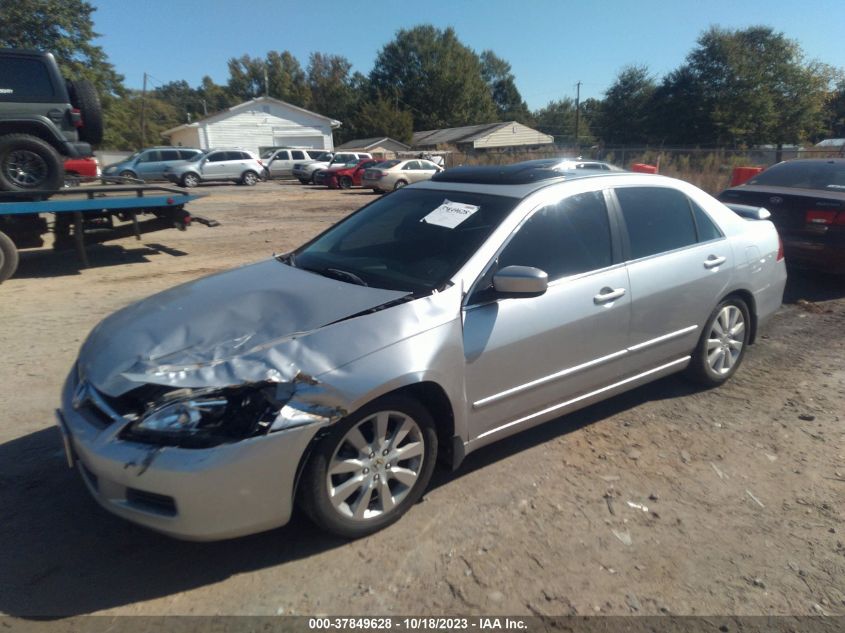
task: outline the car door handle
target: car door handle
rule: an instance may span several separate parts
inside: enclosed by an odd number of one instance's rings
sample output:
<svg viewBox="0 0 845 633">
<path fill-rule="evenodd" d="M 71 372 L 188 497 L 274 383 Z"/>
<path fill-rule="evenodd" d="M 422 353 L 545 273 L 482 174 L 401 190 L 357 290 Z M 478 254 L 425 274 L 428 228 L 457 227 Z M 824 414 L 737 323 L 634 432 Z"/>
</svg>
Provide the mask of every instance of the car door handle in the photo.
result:
<svg viewBox="0 0 845 633">
<path fill-rule="evenodd" d="M 600 293 L 594 296 L 594 303 L 599 305 L 613 301 L 625 295 L 626 291 L 624 288 L 613 289 L 609 287 L 605 287 L 601 289 Z"/>
<path fill-rule="evenodd" d="M 722 264 L 726 261 L 726 257 L 722 256 L 711 255 L 704 261 L 704 267 L 708 269 L 714 268 Z"/>
</svg>

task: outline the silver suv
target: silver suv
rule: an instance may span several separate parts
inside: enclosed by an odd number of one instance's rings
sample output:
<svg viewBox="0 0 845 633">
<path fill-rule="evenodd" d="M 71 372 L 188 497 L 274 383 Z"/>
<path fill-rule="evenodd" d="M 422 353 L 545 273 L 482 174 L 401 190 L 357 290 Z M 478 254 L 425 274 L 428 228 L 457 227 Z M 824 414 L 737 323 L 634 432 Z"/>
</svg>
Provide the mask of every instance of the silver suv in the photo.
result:
<svg viewBox="0 0 845 633">
<path fill-rule="evenodd" d="M 265 163 L 269 178 L 275 178 L 291 176 L 293 167 L 297 163 L 301 163 L 306 161 L 315 160 L 327 152 L 322 149 L 290 148 L 274 148 L 264 152 L 261 156 L 262 162 Z"/>
<path fill-rule="evenodd" d="M 164 173 L 166 168 L 180 161 L 189 161 L 205 152 L 199 149 L 168 147 L 155 147 L 138 151 L 122 161 L 108 165 L 103 168 L 103 176 L 128 178 L 144 180 L 166 180 Z"/>
<path fill-rule="evenodd" d="M 203 154 L 199 154 L 192 159 L 171 164 L 164 169 L 164 177 L 172 182 L 189 188 L 197 186 L 200 182 L 217 181 L 232 181 L 249 186 L 255 185 L 265 175 L 265 168 L 262 162 L 251 152 L 241 149 L 213 149 Z"/>
</svg>

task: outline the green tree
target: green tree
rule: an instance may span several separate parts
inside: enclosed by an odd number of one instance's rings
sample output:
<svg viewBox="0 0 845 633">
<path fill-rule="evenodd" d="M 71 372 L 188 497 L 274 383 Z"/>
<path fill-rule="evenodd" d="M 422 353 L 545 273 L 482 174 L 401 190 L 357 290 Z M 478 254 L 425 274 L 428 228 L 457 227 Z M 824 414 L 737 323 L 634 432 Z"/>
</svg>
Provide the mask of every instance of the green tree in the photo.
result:
<svg viewBox="0 0 845 633">
<path fill-rule="evenodd" d="M 373 90 L 412 112 L 416 129 L 421 130 L 492 122 L 496 120 L 496 108 L 487 85 L 482 76 L 481 63 L 475 52 L 460 42 L 452 28 L 441 30 L 429 25 L 422 25 L 409 29 L 399 30 L 395 38 L 383 47 L 377 56 L 370 78 Z"/>
<path fill-rule="evenodd" d="M 363 138 L 385 136 L 405 143 L 410 144 L 413 133 L 413 117 L 410 111 L 397 108 L 394 101 L 378 96 L 373 100 L 368 100 L 361 103 L 359 109 L 353 118 L 353 128 L 356 137 Z"/>
<path fill-rule="evenodd" d="M 244 55 L 239 58 L 232 58 L 228 59 L 229 78 L 227 86 L 228 92 L 238 101 L 246 101 L 261 96 L 265 94 L 265 74 L 267 70 L 265 60 L 259 57 L 252 58 L 248 55 Z"/>
<path fill-rule="evenodd" d="M 198 97 L 202 108 L 202 116 L 204 117 L 226 109 L 237 104 L 240 100 L 231 94 L 227 88 L 217 84 L 208 76 L 204 76 L 200 86 L 197 90 Z"/>
<path fill-rule="evenodd" d="M 482 77 L 488 86 L 500 121 L 509 121 L 514 120 L 529 125 L 533 124 L 531 114 L 516 85 L 510 64 L 497 56 L 490 49 L 482 52 L 480 57 Z"/>
<path fill-rule="evenodd" d="M 534 112 L 533 117 L 536 127 L 539 131 L 554 136 L 556 143 L 573 143 L 575 139 L 575 115 L 576 109 L 574 100 L 567 97 L 562 99 L 551 101 L 544 107 Z M 579 124 L 579 137 L 582 141 L 589 136 L 586 123 L 582 120 Z"/>
<path fill-rule="evenodd" d="M 318 53 L 311 53 L 307 73 L 307 82 L 311 96 L 311 107 L 316 112 L 342 121 L 349 118 L 354 108 L 355 95 L 350 74 L 352 65 L 345 57 Z"/>
<path fill-rule="evenodd" d="M 298 60 L 288 51 L 270 51 L 267 55 L 266 62 L 268 71 L 269 87 L 269 95 L 273 97 L 303 108 L 311 107 L 311 94 L 305 74 Z"/>
<path fill-rule="evenodd" d="M 163 144 L 166 140 L 160 133 L 185 121 L 178 109 L 169 103 L 148 94 L 142 101 L 146 120 L 146 132 L 143 141 L 141 134 L 141 123 L 142 100 L 140 90 L 127 91 L 124 98 L 116 102 L 111 112 L 111 125 L 105 129 L 103 145 L 112 149 L 133 150 L 146 146 Z"/>
<path fill-rule="evenodd" d="M 598 110 L 593 116 L 593 130 L 604 143 L 621 145 L 642 144 L 648 143 L 651 124 L 652 98 L 656 85 L 646 66 L 627 66 L 620 71 L 612 85 L 608 89 Z"/>
<path fill-rule="evenodd" d="M 825 107 L 834 75 L 830 67 L 816 62 L 806 62 L 799 44 L 769 27 L 755 26 L 734 31 L 713 27 L 702 34 L 683 66 L 665 80 L 656 96 L 667 100 L 658 107 L 663 122 L 685 117 L 690 124 L 691 142 L 724 145 L 747 146 L 764 143 L 796 143 L 819 132 L 824 126 Z"/>
</svg>

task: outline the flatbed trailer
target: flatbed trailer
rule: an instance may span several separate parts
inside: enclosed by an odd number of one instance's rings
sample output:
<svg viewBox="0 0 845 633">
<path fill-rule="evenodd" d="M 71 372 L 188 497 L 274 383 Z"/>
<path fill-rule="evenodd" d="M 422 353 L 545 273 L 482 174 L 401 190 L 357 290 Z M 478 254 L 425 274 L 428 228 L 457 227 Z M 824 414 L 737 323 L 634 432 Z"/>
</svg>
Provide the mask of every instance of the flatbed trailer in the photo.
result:
<svg viewBox="0 0 845 633">
<path fill-rule="evenodd" d="M 186 229 L 193 220 L 214 227 L 216 222 L 192 215 L 184 208 L 185 204 L 202 196 L 171 187 L 151 185 L 108 185 L 61 189 L 57 191 L 32 191 L 20 194 L 7 192 L 0 193 L 0 283 L 10 277 L 17 269 L 19 249 L 40 247 L 44 245 L 43 235 L 52 231 L 55 235 L 54 249 L 75 248 L 79 258 L 84 266 L 89 266 L 85 244 L 98 243 L 133 235 L 139 240 L 142 234 L 169 228 Z M 54 219 L 51 224 L 44 216 L 52 214 Z"/>
</svg>

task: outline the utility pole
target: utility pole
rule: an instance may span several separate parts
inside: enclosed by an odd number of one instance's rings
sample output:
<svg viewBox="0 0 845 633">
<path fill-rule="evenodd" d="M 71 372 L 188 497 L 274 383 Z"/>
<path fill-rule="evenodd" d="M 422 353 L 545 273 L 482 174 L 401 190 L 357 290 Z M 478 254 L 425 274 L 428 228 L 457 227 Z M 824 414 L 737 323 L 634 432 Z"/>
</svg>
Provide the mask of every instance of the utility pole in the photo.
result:
<svg viewBox="0 0 845 633">
<path fill-rule="evenodd" d="M 140 149 L 146 146 L 145 135 L 146 137 L 146 106 L 145 101 L 147 86 L 147 73 L 144 71 L 143 78 L 143 86 L 141 100 L 141 147 Z"/>
<path fill-rule="evenodd" d="M 576 101 L 575 124 L 575 140 L 576 146 L 580 149 L 579 140 L 578 142 L 579 134 L 580 112 L 580 87 L 582 83 L 580 80 L 576 83 L 577 94 L 576 92 Z"/>
</svg>

